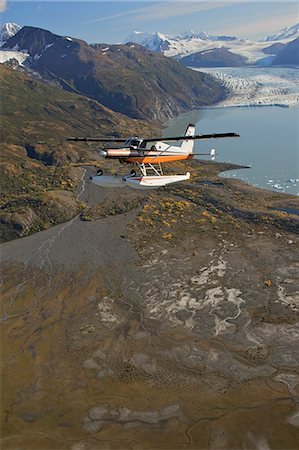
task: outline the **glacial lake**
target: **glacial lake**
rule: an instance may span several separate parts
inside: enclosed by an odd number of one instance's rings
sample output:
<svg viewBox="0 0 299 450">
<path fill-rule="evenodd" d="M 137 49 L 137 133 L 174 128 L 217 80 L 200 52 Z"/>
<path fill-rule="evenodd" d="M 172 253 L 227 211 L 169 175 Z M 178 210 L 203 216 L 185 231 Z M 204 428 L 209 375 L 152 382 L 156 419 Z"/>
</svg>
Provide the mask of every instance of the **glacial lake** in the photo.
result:
<svg viewBox="0 0 299 450">
<path fill-rule="evenodd" d="M 182 114 L 168 122 L 163 132 L 164 136 L 183 134 L 188 123 L 194 123 L 196 127 L 196 134 L 235 132 L 240 134 L 240 138 L 234 138 L 196 141 L 193 152 L 209 152 L 211 148 L 215 148 L 217 153 L 216 161 L 223 162 L 231 162 L 252 167 L 248 169 L 241 169 L 222 173 L 223 177 L 240 179 L 254 186 L 266 188 L 278 192 L 284 192 L 299 196 L 299 106 L 285 107 L 234 107 L 202 109 Z M 197 156 L 202 159 L 209 159 L 209 157 Z"/>
</svg>

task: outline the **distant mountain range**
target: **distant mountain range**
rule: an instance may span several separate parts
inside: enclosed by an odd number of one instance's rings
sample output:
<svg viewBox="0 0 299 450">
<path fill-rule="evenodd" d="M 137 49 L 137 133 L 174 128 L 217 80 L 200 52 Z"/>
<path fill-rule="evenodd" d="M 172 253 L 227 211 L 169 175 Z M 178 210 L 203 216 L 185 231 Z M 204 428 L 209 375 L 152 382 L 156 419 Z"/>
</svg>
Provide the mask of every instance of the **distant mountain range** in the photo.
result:
<svg viewBox="0 0 299 450">
<path fill-rule="evenodd" d="M 149 50 L 180 61 L 183 65 L 197 68 L 204 67 L 233 67 L 251 65 L 267 66 L 276 65 L 297 65 L 299 51 L 297 37 L 299 37 L 299 23 L 291 27 L 287 27 L 274 34 L 267 36 L 261 41 L 251 41 L 232 36 L 211 34 L 205 31 L 196 32 L 188 31 L 174 35 L 167 35 L 159 32 L 151 33 L 146 33 L 139 31 L 132 33 L 124 40 L 124 44 L 137 44 Z M 14 35 L 20 31 L 21 27 L 13 22 L 4 25 L 0 31 L 0 44 L 3 50 L 22 50 L 22 52 L 10 53 L 4 53 L 0 51 L 0 63 L 7 59 L 16 58 L 21 65 L 27 57 L 31 59 L 26 61 L 35 67 L 41 64 L 34 64 L 42 57 L 38 50 L 44 52 L 46 46 L 53 44 L 58 36 L 40 29 L 39 35 L 40 41 L 31 42 L 28 33 L 26 33 L 26 41 L 29 39 L 29 43 L 23 42 L 23 37 L 19 36 L 17 41 L 11 40 Z M 93 44 L 88 47 L 96 50 L 101 48 L 99 44 Z M 89 45 L 75 38 L 74 42 L 81 42 L 80 47 Z M 118 46 L 117 51 L 122 51 L 125 46 Z M 30 46 L 30 55 L 24 55 Z M 117 48 L 114 44 L 108 49 Z M 283 55 L 278 56 L 283 49 Z M 125 112 L 130 114 L 128 108 Z M 295 43 L 290 45 L 291 40 Z M 30 44 L 28 48 L 24 45 Z M 35 29 L 30 27 L 23 27 L 28 28 Z"/>
<path fill-rule="evenodd" d="M 252 66 L 252 64 L 263 66 L 282 66 L 299 65 L 299 38 L 285 44 L 278 42 L 266 47 L 262 50 L 263 54 L 270 55 L 267 57 L 263 56 L 254 62 L 246 57 L 231 51 L 224 47 L 216 48 L 194 53 L 180 58 L 181 63 L 189 67 L 199 68 L 202 67 L 233 67 Z"/>
<path fill-rule="evenodd" d="M 130 42 L 137 43 L 153 51 L 161 52 L 165 55 L 180 60 L 185 64 L 189 64 L 191 60 L 195 67 L 208 67 L 246 65 L 265 65 L 278 64 L 275 60 L 278 53 L 277 45 L 274 52 L 270 53 L 271 43 L 281 44 L 283 47 L 299 36 L 299 25 L 297 24 L 292 27 L 288 27 L 273 35 L 267 37 L 261 41 L 252 41 L 238 38 L 235 36 L 212 35 L 204 31 L 197 33 L 192 31 L 174 35 L 168 35 L 157 32 L 155 33 L 145 33 L 138 31 L 130 34 L 124 41 L 126 43 Z M 297 64 L 297 60 L 296 55 L 289 54 L 288 62 L 284 64 Z"/>
<path fill-rule="evenodd" d="M 191 31 L 176 35 L 166 35 L 159 32 L 151 33 L 145 33 L 141 31 L 135 31 L 126 37 L 123 43 L 128 43 L 132 42 L 143 46 L 153 51 L 164 52 L 171 51 L 176 48 L 180 44 L 197 40 L 204 41 L 213 41 L 228 42 L 233 41 L 238 39 L 233 36 L 217 36 L 211 35 L 204 31 L 197 33 Z"/>
<path fill-rule="evenodd" d="M 49 31 L 33 27 L 21 27 L 16 24 L 5 24 L 0 31 L 2 42 L 0 53 L 0 63 L 9 60 L 16 66 L 20 63 L 43 79 L 55 83 L 67 91 L 84 95 L 99 102 L 109 108 L 133 118 L 163 121 L 182 112 L 215 103 L 225 96 L 225 92 L 218 81 L 206 74 L 189 70 L 186 66 L 198 68 L 203 67 L 237 67 L 251 65 L 298 65 L 299 46 L 298 33 L 298 24 L 287 28 L 258 42 L 240 39 L 235 36 L 212 35 L 204 31 L 198 33 L 190 31 L 172 36 L 156 33 L 135 32 L 126 39 L 126 43 L 120 45 L 90 44 L 78 39 L 54 34 Z"/>
<path fill-rule="evenodd" d="M 122 113 L 132 118 L 163 121 L 179 113 L 217 102 L 223 97 L 224 91 L 220 84 L 207 74 L 198 73 L 187 68 L 175 60 L 165 57 L 162 53 L 152 52 L 145 48 L 136 44 L 116 45 L 97 44 L 91 45 L 79 39 L 56 35 L 46 30 L 25 26 L 5 42 L 2 48 L 2 52 L 13 50 L 26 53 L 28 57 L 23 64 L 38 74 L 46 80 L 51 80 L 70 92 L 84 95 L 99 102 L 114 111 Z"/>
</svg>

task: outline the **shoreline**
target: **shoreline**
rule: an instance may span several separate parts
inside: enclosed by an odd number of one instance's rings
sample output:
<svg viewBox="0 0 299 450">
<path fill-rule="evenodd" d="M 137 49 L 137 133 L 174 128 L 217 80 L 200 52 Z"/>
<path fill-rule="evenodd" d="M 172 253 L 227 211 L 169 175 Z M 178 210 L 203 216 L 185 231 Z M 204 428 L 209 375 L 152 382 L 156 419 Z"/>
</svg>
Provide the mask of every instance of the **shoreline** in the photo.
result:
<svg viewBox="0 0 299 450">
<path fill-rule="evenodd" d="M 265 108 L 269 107 L 269 108 L 273 107 L 282 108 L 295 108 L 299 106 L 299 102 L 294 104 L 253 104 L 240 104 L 242 105 L 234 104 L 226 104 L 228 105 L 218 103 L 214 105 L 197 108 L 196 110 L 202 110 L 219 109 L 224 108 L 222 109 L 233 108 L 255 108 L 253 107 L 260 108 Z"/>
<path fill-rule="evenodd" d="M 250 181 L 237 177 L 238 173 L 236 172 L 236 176 L 232 176 L 230 177 L 224 175 L 228 173 L 226 172 L 242 170 L 243 169 L 250 169 L 253 167 L 249 166 L 241 166 L 235 168 L 229 169 L 223 170 L 225 171 L 220 171 L 218 175 L 219 177 L 220 178 L 232 180 L 237 180 L 251 187 L 256 189 L 263 190 L 276 193 L 277 194 L 279 194 L 288 195 L 298 199 L 299 194 L 293 194 L 289 192 L 283 191 L 283 190 L 273 186 L 273 188 L 269 187 L 254 185 L 249 182 Z"/>
<path fill-rule="evenodd" d="M 195 184 L 206 186 L 215 186 L 219 183 L 223 184 L 222 180 L 226 180 L 229 183 L 237 184 L 238 188 L 252 192 L 258 191 L 263 193 L 266 197 L 272 194 L 278 194 L 281 198 L 285 197 L 286 202 L 297 199 L 297 196 L 284 192 L 277 192 L 267 188 L 254 186 L 247 182 L 236 177 L 223 177 L 220 175 L 236 170 L 251 169 L 249 166 L 232 163 L 202 160 L 196 159 L 192 161 L 199 166 L 199 171 L 208 166 L 212 166 L 212 174 L 203 177 L 198 183 L 190 183 L 190 187 Z M 104 211 L 107 207 L 107 215 L 98 218 L 109 218 L 109 201 L 113 203 L 115 199 L 122 196 L 122 191 L 127 192 L 126 196 L 133 198 L 140 196 L 146 198 L 153 192 L 151 190 L 139 192 L 130 188 L 98 188 L 98 186 L 88 183 L 88 179 L 91 173 L 89 168 L 94 167 L 81 163 L 82 174 L 80 181 L 76 189 L 76 199 L 81 201 L 81 197 L 87 188 L 93 192 L 92 197 L 89 198 L 93 209 L 97 204 L 104 205 Z M 58 227 L 67 227 L 73 223 L 78 218 L 80 222 L 92 222 L 97 219 L 86 219 L 85 216 L 89 213 L 84 210 L 71 217 L 65 222 L 60 222 L 42 230 L 27 234 L 10 240 L 4 241 L 0 244 L 1 249 L 13 242 L 17 242 L 28 237 L 41 234 Z M 164 192 L 164 190 L 159 189 L 156 191 L 159 195 L 159 191 Z M 210 178 L 217 181 L 206 180 Z M 191 175 L 196 177 L 196 172 Z M 181 187 L 173 185 L 174 188 Z M 186 183 L 180 183 L 182 186 Z M 119 214 L 128 214 L 127 212 Z M 294 208 L 291 205 L 290 209 Z"/>
</svg>

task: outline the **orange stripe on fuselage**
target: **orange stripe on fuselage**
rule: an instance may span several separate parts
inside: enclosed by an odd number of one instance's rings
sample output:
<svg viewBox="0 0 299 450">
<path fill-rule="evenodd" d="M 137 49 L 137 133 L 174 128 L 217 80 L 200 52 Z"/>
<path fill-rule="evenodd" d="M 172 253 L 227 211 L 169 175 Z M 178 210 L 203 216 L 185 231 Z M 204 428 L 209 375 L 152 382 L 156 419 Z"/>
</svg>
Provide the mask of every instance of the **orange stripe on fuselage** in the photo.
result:
<svg viewBox="0 0 299 450">
<path fill-rule="evenodd" d="M 162 156 L 132 157 L 124 158 L 122 159 L 126 162 L 135 163 L 149 163 L 153 164 L 160 163 L 175 161 L 190 159 L 191 159 L 195 156 L 192 154 L 188 154 L 186 155 L 182 155 Z"/>
</svg>

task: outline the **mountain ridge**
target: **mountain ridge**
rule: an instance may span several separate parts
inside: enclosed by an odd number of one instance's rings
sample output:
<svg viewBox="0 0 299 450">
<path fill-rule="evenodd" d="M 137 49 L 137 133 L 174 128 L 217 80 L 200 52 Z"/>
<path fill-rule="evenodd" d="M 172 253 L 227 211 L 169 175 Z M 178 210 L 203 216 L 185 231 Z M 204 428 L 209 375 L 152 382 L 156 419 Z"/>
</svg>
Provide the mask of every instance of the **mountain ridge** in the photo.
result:
<svg viewBox="0 0 299 450">
<path fill-rule="evenodd" d="M 177 60 L 206 51 L 214 50 L 217 55 L 217 50 L 223 47 L 228 51 L 236 55 L 235 57 L 228 54 L 228 58 L 224 60 L 224 66 L 229 66 L 230 60 L 234 61 L 232 67 L 235 66 L 235 60 L 241 62 L 244 57 L 245 65 L 250 64 L 266 66 L 270 66 L 275 59 L 282 47 L 299 36 L 299 23 L 290 27 L 286 27 L 274 34 L 267 36 L 262 40 L 258 41 L 251 41 L 233 36 L 211 34 L 206 31 L 196 32 L 192 30 L 171 35 L 159 32 L 149 33 L 145 33 L 141 31 L 136 31 L 127 36 L 123 42 L 140 45 L 152 51 L 160 53 Z M 8 23 L 2 27 L 3 32 L 8 29 L 10 34 L 6 38 L 13 37 L 21 28 L 18 24 Z M 2 62 L 14 56 L 1 51 L 0 60 Z M 21 54 L 16 54 L 15 57 L 21 65 L 27 57 Z M 11 40 L 9 47 L 15 50 L 17 46 Z M 101 44 L 86 44 L 94 48 Z M 4 49 L 8 48 L 3 41 L 1 44 Z M 272 56 L 265 59 L 264 54 Z M 36 58 L 41 57 L 37 52 Z M 72 38 L 78 41 L 81 39 Z M 213 61 L 210 67 L 214 66 Z M 207 67 L 204 63 L 203 67 Z"/>
<path fill-rule="evenodd" d="M 182 112 L 215 103 L 224 97 L 224 92 L 220 85 L 208 75 L 190 70 L 174 60 L 135 44 L 117 45 L 96 44 L 90 45 L 79 39 L 55 35 L 49 31 L 32 27 L 23 27 L 17 34 L 5 43 L 4 48 L 8 49 L 17 47 L 28 52 L 31 58 L 25 62 L 34 70 L 46 78 L 56 79 L 64 89 L 80 93 L 96 100 L 114 111 L 123 113 L 133 118 L 164 121 L 169 118 Z"/>
<path fill-rule="evenodd" d="M 205 67 L 238 67 L 246 65 L 247 59 L 239 55 L 233 53 L 223 47 L 219 48 L 213 49 L 194 53 L 181 58 L 180 61 L 183 64 L 187 66 L 196 68 Z"/>
<path fill-rule="evenodd" d="M 272 64 L 275 65 L 288 65 L 290 64 L 299 65 L 299 37 L 287 44 L 281 49 L 274 60 Z"/>
<path fill-rule="evenodd" d="M 287 39 L 294 37 L 298 37 L 299 33 L 299 23 L 296 23 L 296 24 L 292 26 L 286 27 L 275 33 L 271 35 L 265 37 L 264 41 L 275 41 Z"/>
</svg>

